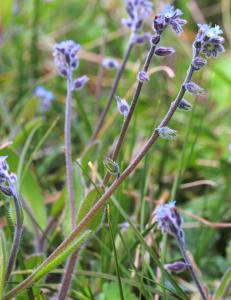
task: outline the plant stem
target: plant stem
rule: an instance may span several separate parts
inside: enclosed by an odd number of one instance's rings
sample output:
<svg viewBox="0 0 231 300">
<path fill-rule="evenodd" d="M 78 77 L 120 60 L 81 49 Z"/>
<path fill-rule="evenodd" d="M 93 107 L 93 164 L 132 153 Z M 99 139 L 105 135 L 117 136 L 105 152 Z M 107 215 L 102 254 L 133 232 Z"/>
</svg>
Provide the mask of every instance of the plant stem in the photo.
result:
<svg viewBox="0 0 231 300">
<path fill-rule="evenodd" d="M 72 227 L 76 226 L 75 225 L 76 217 L 75 207 L 74 194 L 73 184 L 72 169 L 72 159 L 71 138 L 71 113 L 72 95 L 72 91 L 73 85 L 72 72 L 69 68 L 69 70 L 67 78 L 67 95 L 66 99 L 65 120 L 65 126 L 64 130 L 65 140 L 65 149 L 66 171 L 66 182 L 68 193 L 70 203 L 71 221 Z"/>
<path fill-rule="evenodd" d="M 127 130 L 133 114 L 140 95 L 143 86 L 143 82 L 139 81 L 137 85 L 136 89 L 130 108 L 127 116 L 125 120 L 121 129 L 119 137 L 116 145 L 112 155 L 112 160 L 116 160 L 125 137 Z M 152 58 L 154 54 L 157 44 L 155 44 L 151 46 L 151 47 L 146 58 L 146 60 L 143 67 L 143 71 L 147 72 Z M 110 177 L 110 173 L 108 171 L 103 181 L 103 186 L 106 186 Z"/>
<path fill-rule="evenodd" d="M 72 168 L 72 162 L 71 139 L 71 107 L 72 97 L 73 83 L 72 72 L 69 68 L 67 79 L 67 94 L 66 101 L 65 122 L 65 126 L 64 130 L 65 134 L 65 144 L 66 174 L 66 181 L 70 204 L 71 222 L 72 228 L 75 228 L 76 218 L 75 204 L 74 195 L 73 183 Z M 59 291 L 58 300 L 62 300 L 66 299 L 67 294 L 71 284 L 72 275 L 76 264 L 78 251 L 74 251 L 71 255 L 66 265 L 65 272 L 63 275 L 61 286 Z"/>
<path fill-rule="evenodd" d="M 11 251 L 10 255 L 6 272 L 5 277 L 5 281 L 8 281 L 15 264 L 21 238 L 22 234 L 22 225 L 21 206 L 20 201 L 16 194 L 17 193 L 13 193 L 14 204 L 15 208 L 16 218 L 16 222 L 13 240 Z"/>
<path fill-rule="evenodd" d="M 134 171 L 136 167 L 139 163 L 144 157 L 158 138 L 159 136 L 158 132 L 155 129 L 152 134 L 141 150 L 125 170 L 121 174 L 104 193 L 94 206 L 90 210 L 80 222 L 72 231 L 70 234 L 46 259 L 27 279 L 23 281 L 19 284 L 13 289 L 6 294 L 3 300 L 8 300 L 18 294 L 21 290 L 26 288 L 32 284 L 35 276 L 38 271 L 42 269 L 51 261 L 61 253 L 66 247 L 72 243 L 75 239 L 87 226 L 92 219 L 96 216 L 100 209 L 117 189 L 126 178 Z M 187 74 L 178 94 L 175 99 L 175 101 L 171 104 L 169 109 L 165 116 L 158 127 L 162 127 L 167 125 L 171 119 L 186 91 L 185 87 L 185 83 L 189 82 L 193 74 L 194 69 L 192 65 L 190 65 Z"/>
<path fill-rule="evenodd" d="M 108 101 L 101 114 L 98 122 L 90 140 L 90 142 L 93 142 L 97 137 L 102 127 L 107 114 L 110 108 L 114 97 L 118 87 L 118 85 L 122 76 L 129 57 L 131 52 L 134 45 L 132 41 L 133 39 L 133 34 L 131 34 L 126 51 L 121 64 L 116 75 L 115 79 L 108 98 Z"/>
<path fill-rule="evenodd" d="M 191 275 L 194 281 L 195 282 L 202 299 L 205 300 L 207 300 L 207 298 L 204 291 L 199 279 L 198 278 L 198 277 L 195 270 L 194 269 L 186 251 L 185 247 L 185 243 L 179 238 L 178 239 L 178 244 L 182 255 L 184 259 L 185 263 L 189 265 L 189 269 L 191 273 Z"/>
</svg>

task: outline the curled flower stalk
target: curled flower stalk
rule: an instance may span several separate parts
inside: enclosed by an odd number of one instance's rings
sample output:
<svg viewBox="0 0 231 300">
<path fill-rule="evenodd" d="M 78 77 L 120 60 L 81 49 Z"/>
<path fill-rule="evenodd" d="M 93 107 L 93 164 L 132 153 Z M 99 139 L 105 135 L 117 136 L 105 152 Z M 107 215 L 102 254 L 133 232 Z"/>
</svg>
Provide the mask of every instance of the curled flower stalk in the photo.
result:
<svg viewBox="0 0 231 300">
<path fill-rule="evenodd" d="M 15 213 L 16 218 L 14 234 L 13 241 L 11 248 L 10 254 L 7 267 L 5 276 L 5 280 L 8 281 L 15 264 L 22 234 L 22 230 L 23 220 L 21 205 L 20 200 L 17 193 L 16 185 L 17 179 L 16 175 L 12 173 L 10 175 L 9 171 L 9 167 L 6 161 L 7 157 L 0 157 L 0 191 L 5 195 L 11 197 L 13 197 L 14 201 Z"/>
<path fill-rule="evenodd" d="M 74 228 L 76 223 L 76 213 L 74 195 L 73 181 L 72 170 L 72 158 L 71 135 L 71 115 L 72 95 L 74 89 L 78 90 L 82 88 L 87 81 L 89 77 L 84 76 L 77 78 L 73 83 L 73 71 L 77 68 L 79 64 L 79 60 L 77 55 L 81 46 L 73 41 L 69 40 L 70 41 L 64 41 L 54 46 L 54 51 L 53 53 L 56 66 L 58 72 L 62 77 L 66 77 L 67 83 L 67 91 L 65 111 L 65 124 L 64 128 L 65 144 L 66 175 L 66 182 L 70 205 L 71 221 L 72 228 Z M 74 252 L 71 256 L 67 263 L 66 270 L 64 274 L 61 286 L 59 293 L 58 299 L 65 299 L 69 289 L 71 282 L 71 277 L 75 267 L 77 259 L 77 252 Z"/>
<path fill-rule="evenodd" d="M 185 262 L 185 264 L 189 270 L 194 281 L 203 300 L 207 300 L 207 297 L 205 293 L 201 283 L 198 276 L 195 271 L 191 262 L 187 254 L 184 235 L 184 232 L 181 226 L 182 224 L 182 219 L 175 206 L 175 201 L 172 201 L 171 203 L 165 204 L 160 205 L 156 210 L 155 213 L 157 221 L 159 227 L 163 233 L 167 233 L 171 235 L 177 240 L 180 250 Z"/>
<path fill-rule="evenodd" d="M 124 25 L 130 29 L 130 37 L 128 41 L 127 47 L 121 64 L 118 68 L 118 70 L 111 89 L 108 98 L 107 102 L 100 116 L 97 124 L 90 140 L 93 141 L 96 139 L 102 127 L 105 120 L 107 114 L 111 106 L 119 84 L 121 78 L 123 74 L 128 60 L 133 48 L 135 44 L 140 44 L 148 40 L 149 34 L 137 35 L 141 28 L 144 20 L 151 14 L 152 10 L 152 3 L 148 0 L 142 1 L 144 0 L 125 0 L 126 8 L 128 15 L 128 19 L 122 19 L 123 26 Z"/>
<path fill-rule="evenodd" d="M 150 40 L 151 44 L 150 49 L 148 53 L 142 70 L 139 72 L 137 77 L 138 81 L 136 89 L 132 100 L 131 105 L 124 122 L 121 129 L 118 140 L 112 155 L 112 160 L 116 161 L 117 158 L 122 145 L 129 125 L 140 95 L 143 85 L 147 82 L 149 78 L 147 72 L 154 54 L 158 55 L 162 54 L 162 56 L 171 55 L 175 50 L 171 48 L 157 48 L 161 38 L 161 36 L 165 29 L 169 26 L 178 34 L 179 34 L 183 31 L 182 26 L 186 24 L 185 20 L 180 18 L 182 12 L 178 9 L 175 10 L 173 6 L 170 6 L 161 13 L 156 16 L 154 20 L 153 25 L 154 33 Z M 109 171 L 105 177 L 103 181 L 103 186 L 106 186 L 109 180 L 110 176 Z"/>
</svg>

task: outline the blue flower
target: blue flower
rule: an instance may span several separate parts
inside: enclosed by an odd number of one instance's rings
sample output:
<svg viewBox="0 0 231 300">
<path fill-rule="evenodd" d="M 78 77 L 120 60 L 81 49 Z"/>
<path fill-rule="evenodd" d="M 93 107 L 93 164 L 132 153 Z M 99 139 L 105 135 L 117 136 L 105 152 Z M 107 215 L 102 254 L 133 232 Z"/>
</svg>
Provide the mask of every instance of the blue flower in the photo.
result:
<svg viewBox="0 0 231 300">
<path fill-rule="evenodd" d="M 217 57 L 217 56 L 225 51 L 223 44 L 225 39 L 221 36 L 223 32 L 220 28 L 220 26 L 216 25 L 212 27 L 206 24 L 198 24 L 199 29 L 194 44 L 195 49 L 204 54 L 207 58 L 212 57 Z"/>
<path fill-rule="evenodd" d="M 46 89 L 42 86 L 37 86 L 34 91 L 35 96 L 39 98 L 40 102 L 40 111 L 45 112 L 49 110 L 52 102 L 54 99 L 55 98 L 53 93 L 50 91 Z"/>
<path fill-rule="evenodd" d="M 163 12 L 157 15 L 154 20 L 154 28 L 158 34 L 161 34 L 166 27 L 169 26 L 171 27 L 173 31 L 177 34 L 181 34 L 183 31 L 183 30 L 182 26 L 186 24 L 188 22 L 184 19 L 179 18 L 181 17 L 183 13 L 182 12 L 180 9 L 175 9 L 174 6 L 168 5 L 164 8 Z"/>
</svg>

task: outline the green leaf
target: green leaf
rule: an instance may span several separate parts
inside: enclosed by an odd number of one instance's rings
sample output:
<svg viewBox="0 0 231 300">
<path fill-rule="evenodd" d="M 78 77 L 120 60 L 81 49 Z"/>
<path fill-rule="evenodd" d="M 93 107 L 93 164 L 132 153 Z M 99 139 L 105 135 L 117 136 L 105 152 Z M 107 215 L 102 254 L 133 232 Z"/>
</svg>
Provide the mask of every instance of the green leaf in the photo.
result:
<svg viewBox="0 0 231 300">
<path fill-rule="evenodd" d="M 74 242 L 66 249 L 59 255 L 56 257 L 50 262 L 40 270 L 37 272 L 33 279 L 33 283 L 34 282 L 38 280 L 42 277 L 49 273 L 51 271 L 66 260 L 67 257 L 73 252 L 74 252 L 79 245 L 84 242 L 91 232 L 89 230 L 85 232 Z"/>
<path fill-rule="evenodd" d="M 100 144 L 100 142 L 98 141 L 96 141 L 82 154 L 81 159 L 81 165 L 83 170 L 87 171 L 88 167 L 88 165 L 89 161 L 93 161 L 97 160 L 99 152 Z"/>
<path fill-rule="evenodd" d="M 101 188 L 93 188 L 82 202 L 78 213 L 77 220 L 77 225 L 85 216 L 98 200 L 100 197 L 103 191 L 103 189 Z M 90 229 L 93 231 L 94 231 L 99 227 L 101 220 L 103 212 L 103 207 L 102 207 L 95 217 L 89 222 L 88 227 Z"/>
<path fill-rule="evenodd" d="M 213 299 L 214 300 L 221 300 L 228 286 L 231 281 L 231 268 L 229 268 L 224 275 L 219 286 L 215 292 Z"/>
<path fill-rule="evenodd" d="M 103 286 L 103 295 L 102 295 L 100 300 L 121 300 L 119 291 L 118 286 L 118 284 L 114 282 L 110 282 L 112 283 L 105 283 Z M 126 285 L 123 286 L 124 295 L 124 299 L 129 300 L 138 300 L 138 299 L 131 291 L 130 287 L 129 287 Z"/>
<path fill-rule="evenodd" d="M 4 288 L 5 269 L 6 263 L 5 248 L 3 234 L 1 231 L 0 236 L 0 299 L 2 299 Z"/>
<path fill-rule="evenodd" d="M 26 269 L 33 269 L 37 267 L 44 261 L 45 257 L 43 254 L 36 254 L 29 256 L 25 261 L 25 265 Z"/>
</svg>

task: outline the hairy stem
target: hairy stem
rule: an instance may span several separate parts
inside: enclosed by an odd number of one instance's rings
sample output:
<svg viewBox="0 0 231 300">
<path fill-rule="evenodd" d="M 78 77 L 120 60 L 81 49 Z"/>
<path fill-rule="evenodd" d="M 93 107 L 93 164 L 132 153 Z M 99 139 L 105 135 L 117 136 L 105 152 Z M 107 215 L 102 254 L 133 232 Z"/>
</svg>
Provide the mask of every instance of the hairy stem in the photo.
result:
<svg viewBox="0 0 231 300">
<path fill-rule="evenodd" d="M 114 82 L 109 95 L 107 103 L 103 110 L 101 114 L 98 122 L 92 136 L 90 140 L 90 142 L 94 141 L 97 137 L 102 127 L 107 114 L 110 108 L 114 97 L 118 87 L 118 85 L 122 76 L 127 62 L 131 52 L 134 44 L 133 44 L 132 40 L 133 38 L 133 34 L 131 34 L 126 51 L 121 64 L 116 75 Z"/>
<path fill-rule="evenodd" d="M 67 95 L 66 99 L 65 120 L 65 126 L 64 130 L 65 140 L 65 149 L 66 171 L 66 182 L 68 193 L 70 205 L 71 221 L 72 227 L 76 226 L 75 225 L 76 217 L 75 207 L 74 194 L 73 184 L 72 169 L 72 159 L 71 138 L 71 114 L 72 94 L 73 82 L 72 76 L 72 72 L 73 71 L 69 70 L 67 78 Z"/>
<path fill-rule="evenodd" d="M 207 300 L 207 296 L 206 296 L 201 283 L 195 271 L 188 255 L 185 248 L 185 244 L 179 237 L 178 240 L 178 244 L 182 255 L 184 259 L 185 263 L 189 265 L 189 269 L 192 277 L 194 281 L 195 282 L 202 299 L 205 300 Z"/>
<path fill-rule="evenodd" d="M 73 83 L 72 72 L 69 68 L 69 73 L 67 77 L 67 95 L 66 100 L 65 123 L 65 129 L 64 127 L 65 135 L 65 148 L 66 170 L 66 181 L 70 204 L 71 222 L 72 228 L 76 227 L 75 226 L 76 220 L 76 215 L 73 184 L 72 167 L 72 162 L 71 139 L 71 109 L 72 95 Z M 70 287 L 71 283 L 72 276 L 77 259 L 77 251 L 72 253 L 66 265 L 65 272 L 63 276 L 61 286 L 59 291 L 58 300 L 62 300 L 66 299 L 67 294 Z"/>
<path fill-rule="evenodd" d="M 153 133 L 144 145 L 142 149 L 133 160 L 129 165 L 121 174 L 104 193 L 94 206 L 90 210 L 80 222 L 72 231 L 70 234 L 50 255 L 27 279 L 23 281 L 19 284 L 13 289 L 6 294 L 3 300 L 8 300 L 15 296 L 22 290 L 26 288 L 32 284 L 35 276 L 37 273 L 39 271 L 62 252 L 68 245 L 70 245 L 87 226 L 92 219 L 96 216 L 99 211 L 110 197 L 118 188 L 125 179 L 134 171 L 136 167 L 139 163 L 144 157 L 158 138 L 159 136 L 158 132 L 155 129 Z M 166 126 L 168 124 L 177 108 L 185 93 L 185 83 L 189 82 L 193 74 L 194 69 L 192 65 L 189 66 L 186 77 L 174 102 L 171 104 L 169 109 L 159 126 L 160 127 Z"/>
<path fill-rule="evenodd" d="M 112 159 L 115 160 L 117 159 L 119 152 L 125 137 L 127 130 L 133 114 L 140 95 L 143 86 L 143 82 L 139 81 L 137 85 L 136 89 L 130 108 L 127 116 L 125 120 L 121 129 L 119 137 L 116 145 L 112 155 Z M 146 58 L 146 60 L 143 67 L 143 71 L 147 72 L 152 58 L 155 52 L 155 51 L 157 44 L 153 44 L 155 45 L 152 45 Z M 110 173 L 108 172 L 105 177 L 103 182 L 103 186 L 106 186 L 110 177 Z"/>
<path fill-rule="evenodd" d="M 21 206 L 20 201 L 16 194 L 17 193 L 13 193 L 14 204 L 15 208 L 16 218 L 16 222 L 13 240 L 13 242 L 10 255 L 6 272 L 5 277 L 5 281 L 8 281 L 15 264 L 17 255 L 19 248 L 21 238 L 22 234 L 22 225 Z"/>
</svg>

